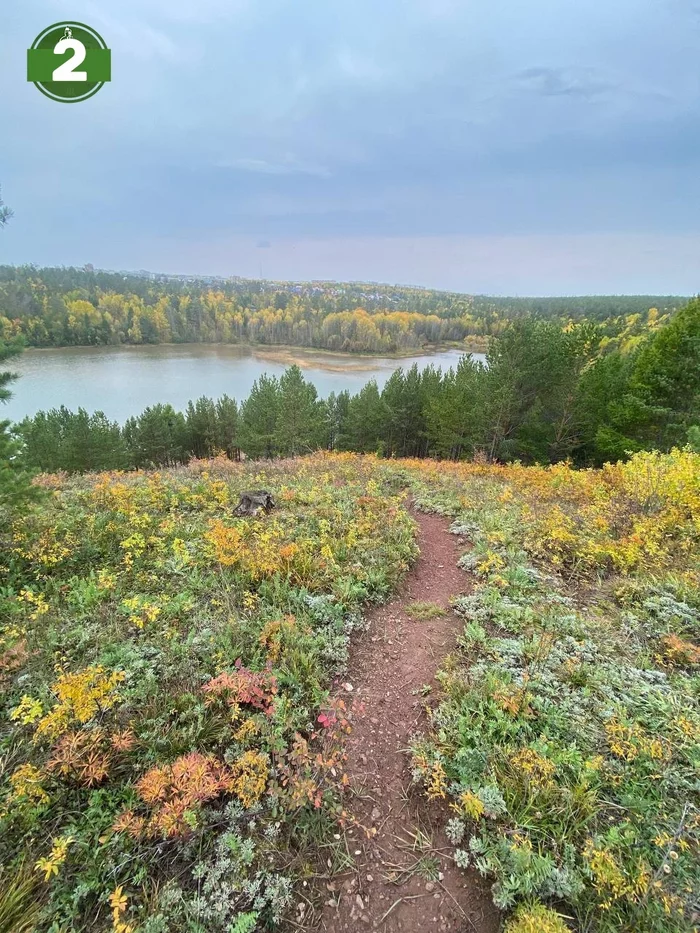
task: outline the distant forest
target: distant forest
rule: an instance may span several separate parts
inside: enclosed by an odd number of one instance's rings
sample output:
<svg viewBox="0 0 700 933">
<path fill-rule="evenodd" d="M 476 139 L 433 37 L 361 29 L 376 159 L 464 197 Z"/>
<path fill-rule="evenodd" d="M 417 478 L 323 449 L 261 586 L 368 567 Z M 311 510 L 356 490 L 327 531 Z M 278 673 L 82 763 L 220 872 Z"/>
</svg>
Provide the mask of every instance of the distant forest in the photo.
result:
<svg viewBox="0 0 700 933">
<path fill-rule="evenodd" d="M 170 276 L 147 273 L 105 272 L 91 268 L 49 268 L 0 266 L 0 341 L 11 342 L 19 337 L 30 347 L 129 345 L 169 343 L 242 343 L 307 347 L 346 352 L 395 353 L 438 344 L 460 345 L 471 350 L 486 350 L 491 338 L 501 335 L 511 322 L 528 316 L 561 324 L 563 329 L 583 320 L 592 321 L 602 350 L 629 350 L 669 320 L 674 311 L 688 300 L 678 296 L 596 296 L 561 298 L 498 298 L 367 283 L 271 282 L 233 278 Z"/>
</svg>

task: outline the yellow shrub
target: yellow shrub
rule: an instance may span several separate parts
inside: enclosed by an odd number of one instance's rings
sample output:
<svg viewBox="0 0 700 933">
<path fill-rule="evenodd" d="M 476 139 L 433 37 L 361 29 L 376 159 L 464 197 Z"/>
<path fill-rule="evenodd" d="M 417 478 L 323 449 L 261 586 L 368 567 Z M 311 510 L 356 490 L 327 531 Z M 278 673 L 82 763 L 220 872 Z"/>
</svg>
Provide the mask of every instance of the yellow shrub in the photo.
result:
<svg viewBox="0 0 700 933">
<path fill-rule="evenodd" d="M 504 933 L 570 933 L 570 929 L 564 922 L 561 916 L 553 910 L 541 904 L 537 904 L 530 906 L 521 906 L 505 926 Z"/>
<path fill-rule="evenodd" d="M 118 702 L 119 698 L 116 688 L 124 679 L 124 674 L 117 671 L 107 674 L 102 666 L 93 666 L 76 673 L 62 674 L 54 684 L 52 689 L 59 701 L 52 710 L 38 722 L 37 736 L 56 737 L 74 722 L 85 724 L 99 712 L 109 710 Z"/>
</svg>

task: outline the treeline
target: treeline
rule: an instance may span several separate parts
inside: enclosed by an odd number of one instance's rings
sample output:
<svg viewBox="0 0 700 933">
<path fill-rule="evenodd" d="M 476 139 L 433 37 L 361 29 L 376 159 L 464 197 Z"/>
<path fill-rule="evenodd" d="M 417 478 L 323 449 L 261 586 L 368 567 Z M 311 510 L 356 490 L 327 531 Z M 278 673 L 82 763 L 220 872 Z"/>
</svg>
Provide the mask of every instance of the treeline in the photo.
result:
<svg viewBox="0 0 700 933">
<path fill-rule="evenodd" d="M 486 299 L 498 312 L 506 312 L 515 316 L 531 316 L 547 319 L 562 319 L 603 321 L 643 314 L 652 307 L 664 312 L 678 308 L 686 304 L 689 298 L 669 295 L 665 296 L 622 295 L 616 296 L 587 295 L 583 296 L 549 297 L 491 297 Z"/>
<path fill-rule="evenodd" d="M 121 470 L 159 466 L 174 466 L 186 462 L 194 456 L 203 458 L 223 454 L 233 459 L 240 457 L 238 430 L 238 406 L 234 400 L 224 396 L 216 402 L 204 398 L 189 404 L 186 413 L 176 412 L 171 405 L 159 404 L 149 407 L 137 417 L 131 417 L 122 427 L 117 421 L 111 421 L 101 412 L 90 413 L 81 407 L 75 413 L 64 407 L 38 413 L 14 426 L 14 434 L 21 441 L 25 462 L 33 468 L 49 472 L 61 471 L 80 472 L 91 470 Z"/>
<path fill-rule="evenodd" d="M 490 345 L 486 367 L 468 355 L 446 374 L 436 367 L 395 371 L 380 392 L 373 380 L 354 396 L 342 391 L 322 401 L 296 365 L 291 367 L 279 378 L 262 375 L 241 405 L 227 397 L 192 401 L 183 414 L 166 405 L 154 405 L 121 426 L 99 413 L 70 412 L 63 408 L 29 417 L 14 428 L 29 466 L 48 471 L 63 470 L 124 469 L 183 463 L 193 457 L 209 457 L 221 452 L 230 457 L 274 458 L 299 455 L 320 448 L 375 453 L 389 457 L 487 458 L 492 461 L 555 462 L 570 458 L 580 465 L 591 465 L 624 458 L 630 452 L 646 448 L 666 450 L 697 438 L 700 421 L 700 300 L 695 300 L 633 352 L 598 355 L 596 328 L 587 323 L 563 330 L 554 323 L 528 319 L 514 323 Z"/>
<path fill-rule="evenodd" d="M 102 272 L 87 268 L 38 269 L 34 267 L 0 266 L 0 340 L 23 339 L 28 346 L 45 347 L 208 342 L 290 345 L 348 352 L 390 353 L 419 348 L 427 344 L 462 343 L 471 350 L 486 349 L 491 338 L 501 335 L 510 322 L 529 316 L 556 321 L 564 328 L 588 316 L 597 320 L 600 339 L 614 348 L 625 347 L 665 323 L 679 302 L 672 296 L 634 296 L 569 299 L 497 299 L 391 286 L 329 283 L 268 283 L 237 279 L 195 279 Z"/>
<path fill-rule="evenodd" d="M 461 342 L 470 337 L 472 349 L 486 345 L 486 334 L 480 333 L 480 325 L 466 314 L 460 318 L 447 318 L 395 310 L 370 313 L 364 309 L 328 313 L 311 307 L 299 297 L 293 297 L 281 307 L 274 306 L 251 310 L 223 292 L 209 289 L 191 294 L 153 294 L 150 301 L 132 293 L 98 292 L 92 301 L 73 292 L 64 296 L 44 294 L 38 302 L 20 302 L 0 299 L 0 339 L 8 341 L 21 336 L 29 346 L 44 347 L 179 343 L 244 343 L 308 347 L 347 352 L 392 353 L 438 343 Z"/>
</svg>

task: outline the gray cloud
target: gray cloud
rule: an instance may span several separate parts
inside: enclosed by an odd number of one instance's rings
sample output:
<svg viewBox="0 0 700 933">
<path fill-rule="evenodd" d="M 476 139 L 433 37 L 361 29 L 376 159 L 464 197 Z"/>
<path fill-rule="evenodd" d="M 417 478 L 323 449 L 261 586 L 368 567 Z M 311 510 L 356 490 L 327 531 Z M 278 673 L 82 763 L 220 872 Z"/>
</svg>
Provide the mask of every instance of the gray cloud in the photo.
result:
<svg viewBox="0 0 700 933">
<path fill-rule="evenodd" d="M 212 262 L 220 262 L 232 238 L 252 245 L 271 240 L 287 256 L 317 257 L 319 278 L 338 267 L 323 250 L 305 248 L 306 241 L 371 242 L 378 251 L 383 236 L 395 270 L 397 244 L 406 243 L 405 276 L 386 277 L 412 279 L 417 249 L 442 269 L 426 238 L 530 237 L 540 245 L 553 236 L 626 236 L 691 237 L 699 233 L 700 94 L 696 71 L 698 35 L 697 0 L 668 0 L 658 3 L 540 0 L 524 5 L 448 0 L 258 0 L 99 0 L 75 0 L 70 14 L 97 27 L 113 49 L 113 82 L 87 103 L 68 107 L 46 100 L 24 80 L 25 49 L 39 30 L 65 13 L 57 0 L 38 0 L 6 12 L 0 44 L 0 122 L 3 128 L 0 183 L 17 216 L 0 242 L 0 261 L 88 262 L 99 249 L 102 265 L 152 267 L 168 259 L 186 271 L 200 257 L 199 244 L 207 241 Z M 527 253 L 546 290 L 550 263 Z M 625 257 L 626 290 L 639 290 Z M 647 260 L 639 255 L 640 278 Z"/>
<path fill-rule="evenodd" d="M 328 177 L 330 173 L 328 169 L 322 166 L 300 162 L 291 155 L 287 155 L 282 160 L 273 162 L 262 159 L 240 158 L 229 161 L 223 160 L 217 163 L 217 168 L 225 168 L 266 175 L 308 175 L 322 177 Z"/>
<path fill-rule="evenodd" d="M 597 78 L 593 72 L 577 71 L 566 68 L 550 68 L 536 67 L 523 70 L 515 79 L 524 89 L 545 96 L 565 96 L 591 98 L 611 89 L 611 85 Z"/>
</svg>

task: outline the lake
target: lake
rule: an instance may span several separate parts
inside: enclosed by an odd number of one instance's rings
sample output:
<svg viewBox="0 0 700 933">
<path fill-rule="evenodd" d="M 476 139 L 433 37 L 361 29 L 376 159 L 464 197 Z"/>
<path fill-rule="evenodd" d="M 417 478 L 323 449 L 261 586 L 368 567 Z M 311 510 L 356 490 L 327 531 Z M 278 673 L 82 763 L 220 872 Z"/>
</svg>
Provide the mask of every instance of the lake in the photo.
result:
<svg viewBox="0 0 700 933">
<path fill-rule="evenodd" d="M 354 393 L 373 377 L 381 388 L 398 367 L 408 368 L 415 362 L 421 367 L 433 364 L 444 369 L 456 366 L 463 351 L 448 350 L 406 358 L 371 357 L 292 348 L 252 347 L 229 345 L 173 345 L 27 350 L 19 359 L 7 365 L 22 376 L 13 386 L 13 398 L 2 409 L 0 416 L 17 421 L 40 410 L 64 405 L 73 410 L 82 407 L 90 411 L 101 410 L 111 419 L 121 422 L 156 402 L 169 403 L 182 411 L 189 400 L 205 395 L 214 398 L 227 394 L 239 401 L 247 396 L 255 380 L 263 373 L 279 376 L 293 362 L 298 363 L 321 397 L 346 389 Z M 483 354 L 474 354 L 475 358 L 484 359 Z"/>
</svg>

